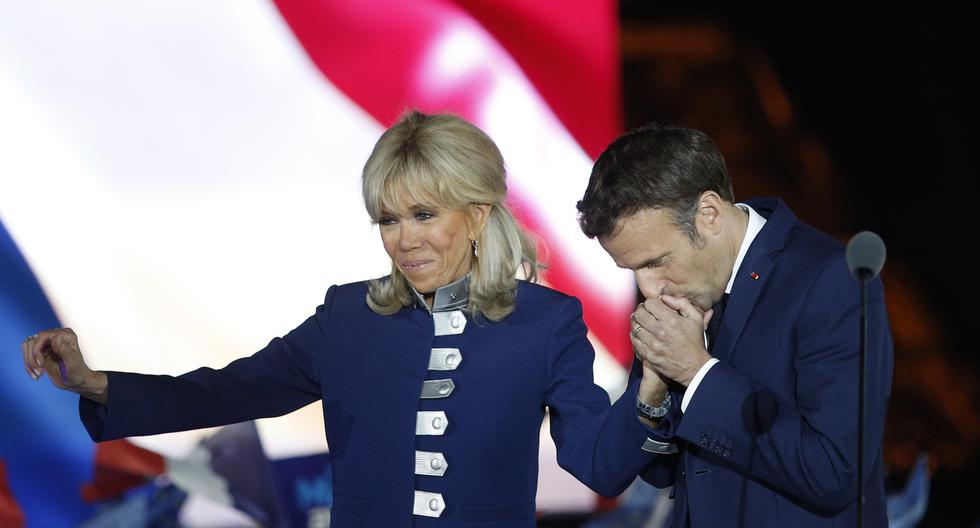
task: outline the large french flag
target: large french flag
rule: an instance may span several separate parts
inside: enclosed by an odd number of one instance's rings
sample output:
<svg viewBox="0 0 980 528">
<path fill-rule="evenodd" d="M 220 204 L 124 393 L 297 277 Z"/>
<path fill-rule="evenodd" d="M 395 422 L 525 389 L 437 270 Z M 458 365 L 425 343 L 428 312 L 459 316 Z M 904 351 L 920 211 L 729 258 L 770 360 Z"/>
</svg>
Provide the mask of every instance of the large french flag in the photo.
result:
<svg viewBox="0 0 980 528">
<path fill-rule="evenodd" d="M 621 128 L 616 13 L 613 0 L 534 1 L 530 0 L 314 0 L 112 1 L 0 0 L 0 347 L 6 359 L 0 370 L 0 460 L 6 467 L 10 490 L 30 526 L 71 526 L 92 515 L 78 492 L 92 471 L 93 447 L 76 418 L 76 398 L 30 379 L 21 368 L 20 341 L 40 329 L 63 325 L 75 328 L 93 368 L 175 374 L 203 365 L 219 367 L 283 334 L 311 313 L 329 285 L 382 276 L 390 266 L 359 198 L 359 171 L 381 132 L 407 108 L 455 112 L 486 130 L 500 146 L 508 167 L 509 201 L 524 224 L 539 236 L 549 258 L 545 283 L 581 298 L 597 354 L 596 380 L 616 397 L 629 358 L 628 317 L 635 297 L 631 278 L 577 230 L 575 205 L 588 180 L 592 160 Z M 259 421 L 261 441 L 272 458 L 327 451 L 318 404 L 281 418 Z M 595 497 L 556 466 L 553 443 L 543 429 L 539 507 L 543 509 L 591 509 Z M 142 446 L 178 458 L 193 448 L 207 431 L 135 439 Z"/>
</svg>

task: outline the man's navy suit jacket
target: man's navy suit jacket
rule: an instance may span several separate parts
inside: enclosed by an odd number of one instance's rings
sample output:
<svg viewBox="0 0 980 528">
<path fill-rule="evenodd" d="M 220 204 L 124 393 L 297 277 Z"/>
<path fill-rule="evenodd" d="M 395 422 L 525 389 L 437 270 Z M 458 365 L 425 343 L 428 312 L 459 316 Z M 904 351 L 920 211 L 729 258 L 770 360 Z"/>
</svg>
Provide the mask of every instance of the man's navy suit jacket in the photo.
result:
<svg viewBox="0 0 980 528">
<path fill-rule="evenodd" d="M 671 526 L 767 527 L 852 526 L 856 523 L 860 305 L 859 283 L 849 274 L 843 244 L 799 221 L 781 200 L 765 199 L 746 202 L 768 220 L 747 251 L 736 276 L 711 354 L 721 361 L 708 370 L 683 414 L 676 405 L 658 428 L 660 439 L 676 442 L 681 453 L 661 455 L 642 477 L 660 488 L 673 485 L 674 515 Z M 865 520 L 868 527 L 887 526 L 881 445 L 892 374 L 893 352 L 880 279 L 868 284 L 868 326 L 865 472 L 866 482 Z M 682 392 L 673 395 L 679 403 Z"/>
</svg>

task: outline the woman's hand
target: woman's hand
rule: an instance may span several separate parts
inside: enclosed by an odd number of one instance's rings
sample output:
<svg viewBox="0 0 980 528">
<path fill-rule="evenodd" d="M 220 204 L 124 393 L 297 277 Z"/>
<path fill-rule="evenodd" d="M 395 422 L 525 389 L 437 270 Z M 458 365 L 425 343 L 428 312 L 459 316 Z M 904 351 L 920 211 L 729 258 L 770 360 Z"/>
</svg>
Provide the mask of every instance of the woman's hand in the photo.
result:
<svg viewBox="0 0 980 528">
<path fill-rule="evenodd" d="M 27 338 L 22 344 L 24 366 L 29 375 L 36 380 L 46 373 L 56 387 L 73 392 L 102 404 L 107 403 L 108 383 L 105 373 L 90 370 L 84 361 L 75 332 L 69 328 L 46 330 Z"/>
<path fill-rule="evenodd" d="M 639 346 L 643 346 L 638 337 L 638 323 L 631 318 L 631 326 L 632 330 L 630 336 L 631 342 L 633 346 L 634 354 L 641 361 L 642 367 L 642 376 L 638 392 L 638 396 L 640 400 L 647 404 L 655 407 L 660 405 L 667 394 L 668 390 L 667 380 L 648 362 L 644 360 L 638 349 Z M 652 427 L 656 427 L 658 421 L 652 420 L 642 416 L 640 419 Z M 642 309 L 642 304 L 638 309 Z"/>
</svg>

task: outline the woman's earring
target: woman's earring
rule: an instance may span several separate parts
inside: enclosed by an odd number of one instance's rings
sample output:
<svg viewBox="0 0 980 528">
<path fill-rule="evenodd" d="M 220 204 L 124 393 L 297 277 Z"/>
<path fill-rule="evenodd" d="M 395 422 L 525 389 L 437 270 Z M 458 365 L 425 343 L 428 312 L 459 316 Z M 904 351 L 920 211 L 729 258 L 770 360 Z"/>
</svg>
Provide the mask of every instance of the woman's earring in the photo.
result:
<svg viewBox="0 0 980 528">
<path fill-rule="evenodd" d="M 479 244 L 478 240 L 470 239 L 473 256 L 475 258 L 479 258 Z"/>
</svg>

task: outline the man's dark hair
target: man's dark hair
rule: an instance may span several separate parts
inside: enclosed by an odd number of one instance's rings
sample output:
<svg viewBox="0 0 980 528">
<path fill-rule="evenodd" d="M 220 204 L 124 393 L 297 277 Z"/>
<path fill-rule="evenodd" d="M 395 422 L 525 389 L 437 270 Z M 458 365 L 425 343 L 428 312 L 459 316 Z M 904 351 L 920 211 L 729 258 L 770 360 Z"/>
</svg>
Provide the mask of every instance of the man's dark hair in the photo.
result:
<svg viewBox="0 0 980 528">
<path fill-rule="evenodd" d="M 577 203 L 580 227 L 588 238 L 612 236 L 620 220 L 646 208 L 668 210 L 674 213 L 676 223 L 695 245 L 700 245 L 702 240 L 694 224 L 700 197 L 704 191 L 715 191 L 724 200 L 734 204 L 732 188 L 723 157 L 714 141 L 701 131 L 674 125 L 653 123 L 628 132 L 609 145 L 596 161 L 583 199 Z"/>
</svg>

